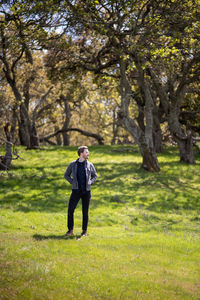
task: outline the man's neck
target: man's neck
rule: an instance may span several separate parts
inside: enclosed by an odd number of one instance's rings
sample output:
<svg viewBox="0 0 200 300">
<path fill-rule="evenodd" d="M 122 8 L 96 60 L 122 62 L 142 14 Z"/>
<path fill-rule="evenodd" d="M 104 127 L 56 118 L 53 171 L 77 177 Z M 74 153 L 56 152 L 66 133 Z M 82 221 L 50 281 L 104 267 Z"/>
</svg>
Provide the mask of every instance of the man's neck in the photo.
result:
<svg viewBox="0 0 200 300">
<path fill-rule="evenodd" d="M 82 157 L 80 157 L 79 160 L 79 162 L 84 162 L 86 160 Z"/>
</svg>

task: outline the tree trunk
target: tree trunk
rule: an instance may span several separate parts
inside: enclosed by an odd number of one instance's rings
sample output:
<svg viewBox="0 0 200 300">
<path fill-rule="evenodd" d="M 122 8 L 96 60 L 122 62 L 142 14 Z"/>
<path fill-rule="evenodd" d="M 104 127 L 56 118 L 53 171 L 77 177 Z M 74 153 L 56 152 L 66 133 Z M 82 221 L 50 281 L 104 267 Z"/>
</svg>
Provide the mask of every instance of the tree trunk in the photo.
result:
<svg viewBox="0 0 200 300">
<path fill-rule="evenodd" d="M 151 96 L 148 88 L 148 84 L 144 83 L 143 75 L 140 74 L 140 78 L 139 83 L 142 90 L 145 101 L 145 114 L 146 122 L 145 131 L 142 131 L 140 127 L 136 124 L 135 120 L 129 117 L 129 106 L 130 100 L 132 93 L 131 87 L 126 77 L 126 71 L 125 62 L 121 60 L 120 72 L 121 70 L 121 84 L 120 88 L 121 98 L 121 111 L 119 115 L 124 126 L 131 134 L 136 142 L 139 146 L 141 154 L 143 158 L 142 168 L 151 172 L 157 172 L 160 170 L 153 143 L 153 113 L 152 115 L 153 108 L 153 104 Z"/>
<path fill-rule="evenodd" d="M 31 124 L 28 113 L 24 110 L 26 109 L 20 107 L 20 112 L 19 131 L 19 136 L 21 145 L 26 146 L 28 150 L 29 149 L 38 149 L 39 147 L 39 137 L 38 137 L 36 125 L 34 121 Z"/>
<path fill-rule="evenodd" d="M 61 99 L 64 103 L 64 107 L 65 119 L 62 129 L 63 130 L 62 134 L 63 140 L 63 145 L 65 146 L 69 146 L 70 144 L 70 139 L 69 134 L 64 130 L 67 130 L 69 127 L 70 120 L 72 115 L 71 114 L 70 107 L 67 97 L 66 97 L 62 95 L 61 98 Z M 70 95 L 67 96 L 70 97 Z"/>
<path fill-rule="evenodd" d="M 18 133 L 19 137 L 20 145 L 25 146 L 26 146 L 27 143 L 25 137 L 25 132 L 24 134 L 25 131 L 23 127 L 23 126 L 19 120 L 18 127 Z"/>
<path fill-rule="evenodd" d="M 144 72 L 139 63 L 137 63 L 138 75 L 139 75 L 137 80 L 141 91 L 142 97 L 143 97 L 145 106 L 144 107 L 145 124 L 144 135 L 143 133 L 140 135 L 139 144 L 141 151 L 141 152 L 143 159 L 142 167 L 147 170 L 152 172 L 156 172 L 160 171 L 158 161 L 156 156 L 155 145 L 154 141 L 153 136 L 155 125 L 159 125 L 155 122 L 156 118 L 155 113 L 156 113 L 156 109 L 153 97 L 151 92 L 151 88 L 149 83 L 147 79 L 145 79 Z"/>
<path fill-rule="evenodd" d="M 8 141 L 6 141 L 6 153 L 4 159 L 4 163 L 6 167 L 7 170 L 10 169 L 11 164 L 12 160 L 12 142 Z"/>
<path fill-rule="evenodd" d="M 142 156 L 143 160 L 141 167 L 146 170 L 152 172 L 159 172 L 160 170 L 154 147 L 151 147 L 148 143 L 146 139 L 144 134 L 139 127 L 137 128 L 135 123 L 134 120 L 128 117 L 123 116 L 123 122 L 124 126 L 130 133 L 131 134 L 138 145 Z M 122 113 L 120 113 L 120 117 L 122 118 Z"/>
<path fill-rule="evenodd" d="M 5 146 L 5 156 L 2 156 L 0 159 L 0 170 L 4 170 L 7 171 L 10 169 L 12 160 L 12 149 L 14 136 L 15 132 L 17 116 L 16 114 L 16 110 L 14 109 L 13 108 L 11 124 L 11 127 L 9 123 L 7 123 L 4 128 L 4 129 L 6 137 Z"/>
<path fill-rule="evenodd" d="M 156 105 L 156 100 L 154 95 L 154 101 L 153 118 L 153 141 L 156 154 L 157 153 L 161 153 L 163 152 L 162 139 L 162 135 L 161 124 L 162 114 L 161 109 L 160 111 Z"/>
<path fill-rule="evenodd" d="M 172 134 L 178 146 L 180 154 L 180 161 L 183 162 L 190 164 L 195 164 L 195 160 L 193 148 L 193 143 L 192 136 L 191 132 L 186 132 L 183 128 L 179 121 L 179 114 L 176 108 L 171 106 L 171 110 L 169 114 L 169 123 L 168 121 L 170 131 Z"/>
<path fill-rule="evenodd" d="M 12 137 L 13 139 L 11 132 L 8 131 L 7 125 L 6 125 L 4 129 L 6 133 L 6 136 L 7 140 L 5 142 L 5 156 L 1 156 L 0 159 L 0 170 L 3 170 L 8 171 L 10 168 L 12 160 Z"/>
<path fill-rule="evenodd" d="M 62 144 L 61 134 L 57 134 L 56 137 L 56 141 L 57 145 L 61 146 Z M 53 127 L 55 128 L 55 132 L 59 130 L 59 127 L 57 126 Z"/>
<path fill-rule="evenodd" d="M 69 146 L 70 144 L 70 138 L 69 134 L 68 134 L 65 132 L 62 133 L 63 142 L 63 146 Z"/>
<path fill-rule="evenodd" d="M 27 110 L 24 104 L 20 105 L 20 112 L 19 129 L 19 134 L 20 142 L 22 146 L 26 146 L 28 150 L 29 149 L 30 149 L 31 144 L 31 140 L 30 135 L 31 129 L 30 122 Z"/>
<path fill-rule="evenodd" d="M 144 136 L 143 135 L 140 139 L 140 143 L 139 145 L 140 149 L 143 159 L 142 166 L 141 166 L 142 168 L 151 172 L 159 172 L 160 170 L 160 169 L 156 155 L 154 148 L 148 146 L 145 140 Z"/>
<path fill-rule="evenodd" d="M 160 100 L 164 111 L 167 117 L 170 132 L 174 139 L 177 143 L 179 148 L 180 156 L 180 161 L 191 164 L 195 163 L 193 148 L 193 143 L 191 133 L 187 133 L 184 128 L 181 124 L 179 120 L 180 112 L 181 114 L 180 108 L 184 98 L 186 90 L 185 82 L 183 82 L 183 77 L 180 82 L 178 86 L 175 90 L 175 84 L 172 80 L 167 82 L 168 88 L 164 88 L 152 69 L 149 70 L 151 74 L 155 89 Z"/>
<path fill-rule="evenodd" d="M 156 154 L 157 153 L 161 153 L 163 152 L 162 139 L 162 132 L 160 126 L 156 127 L 158 126 L 154 125 L 153 136 L 153 141 Z"/>
<path fill-rule="evenodd" d="M 195 164 L 195 160 L 194 156 L 193 145 L 192 136 L 190 135 L 189 134 L 185 140 L 183 140 L 176 138 L 177 143 L 179 148 L 180 156 L 180 162 L 184 162 L 188 164 Z"/>
<path fill-rule="evenodd" d="M 21 103 L 19 109 L 19 118 L 18 122 L 19 130 L 18 128 L 19 134 L 20 144 L 24 146 L 27 146 L 27 148 L 30 148 L 30 122 L 28 113 L 28 109 L 26 106 L 28 105 L 26 100 L 26 105 L 23 101 L 22 96 L 20 92 L 17 87 L 15 80 L 15 75 L 14 68 L 12 71 L 13 75 L 11 78 L 11 73 L 8 66 L 8 63 L 6 63 L 7 67 L 4 71 L 6 78 L 10 86 L 11 87 L 16 100 L 16 103 Z"/>
<path fill-rule="evenodd" d="M 3 170 L 8 171 L 10 168 L 12 160 L 12 143 L 10 141 L 6 141 L 5 144 L 5 156 L 0 157 L 0 170 Z"/>
<path fill-rule="evenodd" d="M 111 144 L 114 145 L 116 144 L 116 140 L 118 131 L 118 120 L 116 110 L 114 110 L 113 113 L 113 122 L 112 127 L 113 131 L 113 135 L 112 139 Z"/>
<path fill-rule="evenodd" d="M 50 93 L 53 87 L 51 86 L 41 97 L 39 101 L 35 107 L 32 114 L 32 123 L 30 127 L 29 125 L 30 131 L 29 129 L 30 135 L 30 148 L 26 147 L 29 149 L 38 149 L 40 146 L 40 142 L 37 131 L 37 127 L 36 122 L 37 124 L 37 120 L 39 117 L 39 113 L 42 111 L 39 111 L 40 106 L 44 103 L 47 97 Z M 28 105 L 27 107 L 27 120 L 30 120 L 29 118 L 28 111 Z M 27 97 L 27 101 L 29 104 L 29 97 Z M 29 92 L 26 93 L 29 95 Z M 30 121 L 28 122 L 30 125 Z"/>
<path fill-rule="evenodd" d="M 38 149 L 40 146 L 39 142 L 39 138 L 37 132 L 36 124 L 33 121 L 31 126 L 30 133 L 30 149 Z"/>
</svg>

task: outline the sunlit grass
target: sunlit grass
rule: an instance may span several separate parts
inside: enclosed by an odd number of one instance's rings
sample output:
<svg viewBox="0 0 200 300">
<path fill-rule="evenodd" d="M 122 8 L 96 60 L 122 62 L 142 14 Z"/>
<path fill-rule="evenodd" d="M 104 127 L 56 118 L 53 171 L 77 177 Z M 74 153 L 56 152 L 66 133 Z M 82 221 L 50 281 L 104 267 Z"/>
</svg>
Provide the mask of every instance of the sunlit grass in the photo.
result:
<svg viewBox="0 0 200 300">
<path fill-rule="evenodd" d="M 0 299 L 200 299 L 200 156 L 196 157 L 197 165 L 180 164 L 177 148 L 167 147 L 164 153 L 158 156 L 161 171 L 157 175 L 140 170 L 141 158 L 135 146 L 95 146 L 90 148 L 90 159 L 94 164 L 98 173 L 98 180 L 92 190 L 92 199 L 90 207 L 89 234 L 86 238 L 76 239 L 80 236 L 82 219 L 80 203 L 75 213 L 75 238 L 65 238 L 67 207 L 71 186 L 64 180 L 64 173 L 69 162 L 77 158 L 76 147 L 61 148 L 57 147 L 44 148 L 43 150 L 26 151 L 19 146 L 18 151 L 23 160 L 13 161 L 13 168 L 8 175 L 4 172 L 0 174 L 1 232 L 1 250 L 0 254 L 1 274 Z"/>
</svg>

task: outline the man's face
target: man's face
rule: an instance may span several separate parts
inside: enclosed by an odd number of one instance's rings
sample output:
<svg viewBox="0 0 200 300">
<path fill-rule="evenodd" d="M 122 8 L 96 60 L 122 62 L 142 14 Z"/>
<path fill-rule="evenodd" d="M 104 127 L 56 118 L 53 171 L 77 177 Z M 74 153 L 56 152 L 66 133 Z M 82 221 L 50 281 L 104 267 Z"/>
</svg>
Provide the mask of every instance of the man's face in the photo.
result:
<svg viewBox="0 0 200 300">
<path fill-rule="evenodd" d="M 88 159 L 89 155 L 89 153 L 88 149 L 84 149 L 83 153 L 81 153 L 81 155 L 84 159 Z"/>
</svg>

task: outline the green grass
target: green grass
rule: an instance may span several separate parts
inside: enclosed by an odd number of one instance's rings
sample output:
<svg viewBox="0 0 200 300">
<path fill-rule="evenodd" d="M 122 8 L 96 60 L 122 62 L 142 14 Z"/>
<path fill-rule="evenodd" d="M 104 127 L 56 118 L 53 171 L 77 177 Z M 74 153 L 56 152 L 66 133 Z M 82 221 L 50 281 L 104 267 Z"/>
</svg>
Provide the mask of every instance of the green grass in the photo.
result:
<svg viewBox="0 0 200 300">
<path fill-rule="evenodd" d="M 63 176 L 68 163 L 77 158 L 76 147 L 61 148 L 57 147 L 42 148 L 43 150 L 27 151 L 19 146 L 18 151 L 23 160 L 19 159 L 13 162 L 13 167 L 9 174 L 1 172 L 0 177 L 1 230 L 0 259 L 1 272 L 0 299 L 129 299 L 200 299 L 200 156 L 196 157 L 197 165 L 187 165 L 179 162 L 177 148 L 167 147 L 163 154 L 158 155 L 161 170 L 157 175 L 140 170 L 141 158 L 135 146 L 92 146 L 90 150 L 90 159 L 94 164 L 98 173 L 98 181 L 93 187 L 88 231 L 89 236 L 77 240 L 81 232 L 81 203 L 75 211 L 75 237 L 66 238 L 67 206 L 72 187 L 66 182 Z"/>
</svg>

